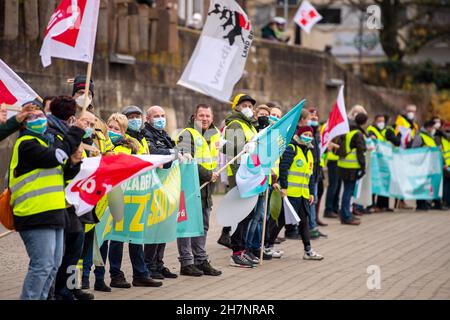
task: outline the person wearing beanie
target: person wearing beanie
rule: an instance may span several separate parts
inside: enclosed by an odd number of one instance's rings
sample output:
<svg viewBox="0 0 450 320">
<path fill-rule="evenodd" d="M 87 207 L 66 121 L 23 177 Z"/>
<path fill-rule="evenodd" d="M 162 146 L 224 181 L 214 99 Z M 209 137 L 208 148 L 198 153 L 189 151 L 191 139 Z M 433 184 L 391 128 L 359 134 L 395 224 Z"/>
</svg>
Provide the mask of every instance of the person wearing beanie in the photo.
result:
<svg viewBox="0 0 450 320">
<path fill-rule="evenodd" d="M 80 75 L 79 75 L 74 78 L 73 84 L 72 95 L 76 102 L 79 107 L 83 107 L 84 99 L 86 84 L 86 76 Z M 93 111 L 93 107 L 92 103 L 94 96 L 94 83 L 92 79 L 90 81 L 88 99 L 87 107 L 88 111 L 94 112 Z"/>
<path fill-rule="evenodd" d="M 362 126 L 366 124 L 368 117 L 366 113 L 358 113 L 355 118 L 354 124 L 350 123 L 350 132 L 340 137 L 339 144 L 340 146 L 337 152 L 339 157 L 337 174 L 343 179 L 344 189 L 341 204 L 340 216 L 342 224 L 351 225 L 359 225 L 360 221 L 358 218 L 354 217 L 350 208 L 351 197 L 353 196 L 357 180 L 361 179 L 365 173 L 365 168 L 366 164 L 365 159 L 365 153 L 367 149 L 365 139 L 365 132 Z"/>
<path fill-rule="evenodd" d="M 312 178 L 314 165 L 314 158 L 312 153 L 313 145 L 313 128 L 309 126 L 300 126 L 297 130 L 290 143 L 281 157 L 279 168 L 279 182 L 273 185 L 274 189 L 280 190 L 282 198 L 286 197 L 299 217 L 300 218 L 299 227 L 299 233 L 303 242 L 304 250 L 303 260 L 322 260 L 323 256 L 319 254 L 312 249 L 310 241 L 309 222 L 311 211 L 311 206 L 314 202 L 314 183 Z M 278 230 L 281 230 L 286 222 L 283 214 L 279 216 L 278 226 Z M 273 243 L 276 239 L 269 239 Z"/>
<path fill-rule="evenodd" d="M 244 94 L 238 94 L 234 99 L 232 105 L 232 112 L 225 119 L 226 128 L 224 132 L 225 139 L 227 142 L 222 150 L 226 156 L 227 161 L 229 161 L 241 152 L 245 146 L 257 132 L 255 127 L 257 123 L 254 117 L 254 108 L 256 101 L 248 95 Z M 260 262 L 253 253 L 245 251 L 245 237 L 249 222 L 251 218 L 251 214 L 249 211 L 249 215 L 239 223 L 233 235 L 230 237 L 230 228 L 224 228 L 220 237 L 218 243 L 231 248 L 233 253 L 230 259 L 230 265 L 235 267 L 252 268 Z M 229 185 L 230 189 L 236 186 L 236 182 L 235 177 L 239 167 L 238 160 L 232 164 L 228 166 L 227 171 Z"/>
</svg>

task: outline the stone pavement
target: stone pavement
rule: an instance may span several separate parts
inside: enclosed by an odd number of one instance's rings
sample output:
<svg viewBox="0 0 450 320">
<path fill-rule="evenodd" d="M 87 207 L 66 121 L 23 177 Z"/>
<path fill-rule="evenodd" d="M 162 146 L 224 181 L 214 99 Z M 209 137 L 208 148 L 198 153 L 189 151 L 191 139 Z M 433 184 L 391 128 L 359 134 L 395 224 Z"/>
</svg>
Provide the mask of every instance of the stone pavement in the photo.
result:
<svg viewBox="0 0 450 320">
<path fill-rule="evenodd" d="M 216 243 L 222 229 L 215 223 L 214 211 L 211 220 L 211 226 L 207 246 L 213 265 L 223 271 L 222 276 L 193 278 L 182 276 L 177 279 L 167 279 L 161 288 L 147 288 L 113 289 L 112 293 L 103 293 L 95 292 L 96 299 L 288 299 L 450 299 L 450 211 L 442 212 L 434 211 L 417 213 L 413 211 L 403 211 L 392 213 L 381 213 L 363 216 L 361 225 L 356 227 L 340 225 L 337 220 L 325 219 L 330 225 L 320 229 L 329 235 L 328 239 L 312 240 L 313 248 L 326 257 L 323 261 L 302 261 L 302 245 L 300 240 L 288 240 L 278 246 L 286 252 L 282 259 L 264 261 L 263 265 L 253 269 L 244 269 L 236 268 L 228 266 L 230 251 Z M 22 242 L 18 233 L 0 239 L 0 299 L 18 299 L 28 263 L 28 259 Z M 168 244 L 165 261 L 167 266 L 175 272 L 179 271 L 176 242 Z M 367 289 L 374 277 L 366 271 L 369 266 L 378 266 L 380 271 L 381 289 Z M 131 267 L 127 253 L 124 253 L 124 270 L 128 280 L 132 279 Z M 220 197 L 216 197 L 215 203 L 220 202 Z"/>
</svg>

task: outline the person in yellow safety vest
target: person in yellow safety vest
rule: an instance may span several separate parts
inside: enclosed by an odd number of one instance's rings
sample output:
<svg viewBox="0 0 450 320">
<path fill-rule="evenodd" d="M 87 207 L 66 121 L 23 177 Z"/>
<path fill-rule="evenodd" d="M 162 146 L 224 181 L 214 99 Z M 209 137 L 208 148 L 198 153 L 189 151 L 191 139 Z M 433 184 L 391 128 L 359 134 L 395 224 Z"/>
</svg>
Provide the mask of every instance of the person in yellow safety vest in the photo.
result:
<svg viewBox="0 0 450 320">
<path fill-rule="evenodd" d="M 188 154 L 194 158 L 198 164 L 199 180 L 200 186 L 207 182 L 214 182 L 219 178 L 217 170 L 221 137 L 220 132 L 213 124 L 213 114 L 211 106 L 204 104 L 199 104 L 189 122 L 187 127 L 181 131 L 175 139 L 179 152 L 187 156 Z M 206 250 L 206 241 L 209 228 L 210 215 L 212 207 L 212 200 L 213 184 L 209 183 L 201 190 L 202 211 L 204 228 L 204 236 L 188 238 L 178 238 L 177 243 L 180 265 L 180 274 L 187 276 L 200 276 L 205 275 L 214 276 L 218 276 L 223 273 L 211 266 Z"/>
<path fill-rule="evenodd" d="M 435 138 L 437 144 L 441 149 L 442 154 L 443 158 L 443 198 L 438 200 L 434 200 L 434 205 L 433 209 L 442 210 L 449 210 L 449 202 L 446 198 L 447 194 L 445 189 L 446 187 L 446 178 L 450 176 L 450 172 L 448 166 L 450 163 L 450 143 L 449 145 L 450 138 L 450 134 L 445 133 L 442 129 L 442 122 L 440 118 L 435 116 L 431 119 L 434 123 L 434 128 L 436 129 Z"/>
<path fill-rule="evenodd" d="M 405 110 L 405 114 L 398 115 L 395 122 L 395 135 L 401 135 L 402 147 L 406 148 L 410 148 L 413 140 L 418 132 L 420 127 L 416 121 L 416 117 L 417 107 L 414 105 L 407 105 Z"/>
<path fill-rule="evenodd" d="M 379 114 L 375 116 L 373 124 L 368 126 L 366 130 L 367 136 L 372 139 L 379 141 L 385 142 L 387 141 L 398 147 L 401 143 L 400 139 L 400 135 L 396 135 L 393 129 L 389 126 L 387 126 L 388 121 L 388 117 L 385 115 Z M 392 212 L 393 210 L 389 208 L 389 197 L 379 196 L 372 194 L 373 212 L 381 212 L 385 211 Z"/>
<path fill-rule="evenodd" d="M 128 106 L 123 109 L 122 113 L 127 117 L 128 121 L 128 127 L 126 133 L 126 137 L 134 139 L 139 142 L 139 149 L 138 154 L 150 154 L 149 150 L 148 143 L 144 135 L 141 131 L 143 127 L 143 121 L 142 117 L 143 113 L 139 107 L 135 106 Z"/>
<path fill-rule="evenodd" d="M 441 138 L 441 146 L 443 157 L 444 164 L 444 168 L 443 197 L 443 201 L 445 206 L 450 207 L 450 123 L 446 123 L 448 124 L 442 129 L 438 130 L 438 133 Z"/>
<path fill-rule="evenodd" d="M 117 154 L 122 153 L 130 155 L 134 154 L 139 156 L 140 152 L 140 144 L 135 138 L 125 136 L 129 125 L 127 117 L 119 113 L 114 113 L 107 120 L 108 133 L 112 142 L 115 146 L 114 151 Z M 162 282 L 153 280 L 145 263 L 143 245 L 129 243 L 129 254 L 133 269 L 133 286 L 144 287 L 158 287 L 162 285 Z M 124 274 L 121 269 L 123 250 L 123 242 L 115 241 L 111 240 L 109 246 L 109 257 L 111 282 L 109 286 L 119 288 L 130 288 L 131 284 L 127 282 Z"/>
<path fill-rule="evenodd" d="M 365 153 L 367 149 L 365 139 L 365 130 L 361 127 L 366 124 L 368 118 L 366 113 L 359 113 L 355 116 L 354 123 L 350 123 L 350 132 L 340 137 L 339 142 L 339 148 L 337 152 L 339 159 L 337 163 L 338 168 L 337 172 L 343 181 L 344 189 L 341 201 L 341 207 L 340 216 L 342 224 L 353 225 L 360 225 L 360 220 L 353 216 L 350 207 L 351 197 L 353 196 L 357 180 L 361 179 L 365 173 L 365 168 L 366 164 L 365 159 Z"/>
<path fill-rule="evenodd" d="M 322 260 L 323 256 L 314 251 L 311 246 L 310 239 L 309 220 L 312 213 L 311 208 L 314 202 L 314 183 L 312 179 L 314 163 L 314 157 L 311 149 L 314 148 L 312 142 L 314 138 L 313 128 L 309 126 L 300 126 L 297 130 L 292 140 L 281 157 L 280 162 L 280 175 L 279 184 L 274 185 L 274 188 L 280 190 L 282 197 L 287 197 L 290 203 L 300 219 L 299 226 L 299 234 L 302 240 L 304 248 L 303 260 Z M 285 221 L 283 213 L 279 218 L 278 225 L 279 230 L 284 227 Z M 285 205 L 283 200 L 283 207 Z"/>
<path fill-rule="evenodd" d="M 48 124 L 46 116 L 42 110 L 43 106 L 37 100 L 23 105 L 28 106 L 33 105 L 35 110 L 31 112 L 26 121 L 26 129 L 22 131 L 14 146 L 9 170 L 9 187 L 11 191 L 11 199 L 15 228 L 20 235 L 25 245 L 30 260 L 28 272 L 25 278 L 21 296 L 21 300 L 46 300 L 50 289 L 53 283 L 62 259 L 64 247 L 64 230 L 66 218 L 65 184 L 63 180 L 73 178 L 79 171 L 81 159 L 80 143 L 85 132 L 84 127 L 72 126 L 68 130 L 62 141 L 55 139 L 50 135 L 46 134 Z"/>
<path fill-rule="evenodd" d="M 224 147 L 224 153 L 228 161 L 238 155 L 257 132 L 255 127 L 256 123 L 254 116 L 254 106 L 256 102 L 253 98 L 245 94 L 237 94 L 233 101 L 231 114 L 228 115 L 225 120 L 226 127 L 224 135 L 227 142 Z M 251 268 L 258 263 L 251 253 L 245 251 L 245 235 L 250 219 L 251 213 L 239 223 L 236 230 L 230 238 L 230 228 L 223 228 L 221 237 L 219 238 L 218 243 L 231 248 L 233 251 L 230 261 L 230 265 L 238 267 Z M 232 164 L 227 169 L 229 188 L 231 189 L 236 186 L 235 176 L 239 167 L 239 159 Z"/>
</svg>

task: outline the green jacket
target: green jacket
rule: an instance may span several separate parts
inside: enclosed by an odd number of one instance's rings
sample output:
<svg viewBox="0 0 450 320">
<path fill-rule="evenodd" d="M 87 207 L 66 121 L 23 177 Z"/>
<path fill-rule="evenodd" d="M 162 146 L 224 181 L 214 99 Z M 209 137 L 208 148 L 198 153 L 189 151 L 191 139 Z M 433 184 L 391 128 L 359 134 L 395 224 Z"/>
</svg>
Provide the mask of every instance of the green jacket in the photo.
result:
<svg viewBox="0 0 450 320">
<path fill-rule="evenodd" d="M 18 121 L 17 123 L 16 117 L 10 117 L 5 124 L 0 124 L 0 141 L 4 140 L 5 139 L 12 134 L 18 130 L 20 130 L 19 129 L 21 125 Z"/>
<path fill-rule="evenodd" d="M 254 127 L 257 125 L 257 121 L 253 119 L 248 119 L 242 112 L 238 111 L 232 111 L 232 113 L 227 116 L 225 120 L 226 127 L 225 132 L 225 139 L 227 142 L 223 148 L 223 152 L 227 157 L 227 162 L 234 158 L 238 153 L 242 151 L 245 145 L 248 141 L 245 140 L 245 136 L 241 126 L 236 122 L 229 125 L 232 121 L 237 120 L 246 123 L 250 127 Z M 233 175 L 234 176 L 228 177 L 229 187 L 232 188 L 236 185 L 235 176 L 239 167 L 240 159 L 237 159 L 234 163 L 230 165 Z"/>
</svg>

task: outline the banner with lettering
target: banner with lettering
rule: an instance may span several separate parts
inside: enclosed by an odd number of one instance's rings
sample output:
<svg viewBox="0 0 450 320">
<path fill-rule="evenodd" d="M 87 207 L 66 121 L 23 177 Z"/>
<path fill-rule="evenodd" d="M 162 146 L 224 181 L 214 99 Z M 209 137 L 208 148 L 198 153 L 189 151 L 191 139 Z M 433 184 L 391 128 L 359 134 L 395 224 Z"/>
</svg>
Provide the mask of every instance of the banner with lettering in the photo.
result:
<svg viewBox="0 0 450 320">
<path fill-rule="evenodd" d="M 103 205 L 100 209 L 103 214 L 97 210 L 97 215 L 102 217 L 96 227 L 96 232 L 99 245 L 106 240 L 112 240 L 139 244 L 164 243 L 175 241 L 177 237 L 186 237 L 203 235 L 203 225 L 197 164 L 180 164 L 175 161 L 170 169 L 161 169 L 151 170 L 122 184 L 117 192 L 112 192 L 113 197 L 109 198 L 108 206 Z M 119 196 L 122 191 L 123 197 Z"/>
</svg>

